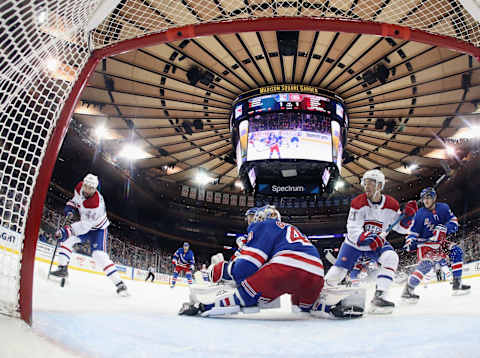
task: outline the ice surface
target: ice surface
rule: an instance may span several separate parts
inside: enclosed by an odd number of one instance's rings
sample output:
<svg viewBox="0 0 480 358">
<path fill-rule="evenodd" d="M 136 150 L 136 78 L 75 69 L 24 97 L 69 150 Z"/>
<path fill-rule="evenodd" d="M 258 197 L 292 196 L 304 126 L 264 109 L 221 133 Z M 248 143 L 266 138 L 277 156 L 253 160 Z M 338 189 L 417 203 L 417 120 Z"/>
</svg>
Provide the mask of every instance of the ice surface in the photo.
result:
<svg viewBox="0 0 480 358">
<path fill-rule="evenodd" d="M 229 318 L 207 318 L 178 316 L 177 312 L 182 302 L 187 301 L 188 289 L 182 286 L 171 289 L 165 285 L 126 281 L 132 296 L 127 298 L 117 297 L 112 283 L 105 277 L 71 270 L 69 283 L 63 288 L 45 279 L 48 265 L 37 263 L 34 291 L 34 317 L 33 332 L 17 321 L 4 318 L 0 319 L 0 331 L 4 343 L 0 345 L 0 357 L 69 357 L 73 356 L 94 357 L 268 357 L 387 357 L 480 357 L 480 278 L 467 279 L 465 283 L 472 285 L 472 293 L 465 296 L 452 297 L 449 283 L 431 284 L 428 288 L 420 287 L 416 290 L 421 297 L 417 305 L 400 303 L 401 287 L 393 287 L 390 296 L 398 305 L 392 315 L 380 316 L 369 315 L 361 319 L 349 321 L 336 321 L 316 319 L 304 314 L 291 314 L 287 296 L 282 297 L 282 308 L 249 315 L 240 314 Z M 9 350 L 14 345 L 23 349 Z M 52 341 L 58 343 L 58 348 L 52 345 Z"/>
</svg>

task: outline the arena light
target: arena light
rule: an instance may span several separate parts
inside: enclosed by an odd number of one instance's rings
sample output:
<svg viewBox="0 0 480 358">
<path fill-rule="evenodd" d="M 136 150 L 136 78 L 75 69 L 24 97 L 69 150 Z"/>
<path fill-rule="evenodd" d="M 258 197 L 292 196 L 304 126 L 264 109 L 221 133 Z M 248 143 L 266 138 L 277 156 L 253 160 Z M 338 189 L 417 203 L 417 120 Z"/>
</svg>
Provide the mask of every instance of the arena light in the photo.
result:
<svg viewBox="0 0 480 358">
<path fill-rule="evenodd" d="M 42 9 L 37 15 L 37 22 L 41 25 L 47 24 L 46 23 L 48 19 L 48 13 L 46 9 Z"/>
<path fill-rule="evenodd" d="M 408 171 L 411 172 L 415 171 L 418 167 L 418 164 L 414 163 L 412 165 L 411 163 L 408 167 Z"/>
<path fill-rule="evenodd" d="M 151 157 L 151 155 L 139 147 L 135 145 L 131 144 L 126 144 L 119 153 L 118 156 L 129 160 L 136 160 L 143 159 Z"/>
<path fill-rule="evenodd" d="M 235 183 L 235 187 L 239 188 L 241 190 L 245 189 L 244 188 L 243 183 L 241 181 L 237 180 Z"/>
<path fill-rule="evenodd" d="M 345 184 L 344 181 L 340 180 L 337 180 L 335 183 L 335 190 L 337 190 L 337 191 L 343 188 Z"/>
<path fill-rule="evenodd" d="M 59 63 L 57 59 L 53 57 L 49 57 L 46 61 L 45 65 L 49 72 L 54 72 L 58 69 Z"/>
<path fill-rule="evenodd" d="M 100 125 L 96 127 L 94 131 L 95 137 L 99 140 L 106 139 L 108 135 L 108 130 L 105 125 Z"/>
<path fill-rule="evenodd" d="M 195 182 L 200 185 L 203 186 L 208 184 L 212 182 L 213 180 L 213 178 L 209 176 L 206 172 L 202 171 L 198 171 L 196 176 L 195 178 Z"/>
<path fill-rule="evenodd" d="M 445 145 L 445 150 L 448 155 L 450 156 L 454 156 L 456 153 L 455 148 L 452 146 L 447 145 L 446 147 Z"/>
</svg>

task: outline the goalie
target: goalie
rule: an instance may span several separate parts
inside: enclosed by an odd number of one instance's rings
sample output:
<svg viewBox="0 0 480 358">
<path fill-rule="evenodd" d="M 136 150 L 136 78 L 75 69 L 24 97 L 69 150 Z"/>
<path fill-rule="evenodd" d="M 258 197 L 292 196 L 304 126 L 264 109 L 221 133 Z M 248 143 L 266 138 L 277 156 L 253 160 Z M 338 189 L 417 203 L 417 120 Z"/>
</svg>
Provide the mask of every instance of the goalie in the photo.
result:
<svg viewBox="0 0 480 358">
<path fill-rule="evenodd" d="M 324 269 L 318 251 L 304 235 L 294 226 L 281 222 L 280 214 L 274 207 L 268 205 L 257 210 L 253 223 L 249 225 L 247 241 L 235 261 L 225 262 L 221 254 L 214 256 L 208 273 L 211 283 L 227 283 L 217 288 L 215 298 L 203 300 L 191 295 L 192 302 L 183 304 L 179 314 L 190 315 L 200 315 L 205 317 L 237 313 L 241 311 L 251 313 L 275 303 L 277 298 L 286 293 L 291 295 L 292 305 L 297 306 L 299 310 L 323 317 L 360 317 L 363 311 L 363 305 L 345 305 L 344 297 L 348 294 L 325 297 L 321 292 L 324 284 Z"/>
</svg>

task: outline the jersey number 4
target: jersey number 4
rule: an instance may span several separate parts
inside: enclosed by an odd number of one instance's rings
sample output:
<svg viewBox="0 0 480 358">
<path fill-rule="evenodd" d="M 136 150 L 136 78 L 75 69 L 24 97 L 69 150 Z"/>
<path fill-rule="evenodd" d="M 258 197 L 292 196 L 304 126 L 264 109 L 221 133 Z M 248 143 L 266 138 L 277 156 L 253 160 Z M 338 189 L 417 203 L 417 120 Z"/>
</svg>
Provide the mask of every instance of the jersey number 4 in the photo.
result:
<svg viewBox="0 0 480 358">
<path fill-rule="evenodd" d="M 296 228 L 293 226 L 288 226 L 286 236 L 288 242 L 293 243 L 300 243 L 303 245 L 312 245 L 310 241 Z"/>
</svg>

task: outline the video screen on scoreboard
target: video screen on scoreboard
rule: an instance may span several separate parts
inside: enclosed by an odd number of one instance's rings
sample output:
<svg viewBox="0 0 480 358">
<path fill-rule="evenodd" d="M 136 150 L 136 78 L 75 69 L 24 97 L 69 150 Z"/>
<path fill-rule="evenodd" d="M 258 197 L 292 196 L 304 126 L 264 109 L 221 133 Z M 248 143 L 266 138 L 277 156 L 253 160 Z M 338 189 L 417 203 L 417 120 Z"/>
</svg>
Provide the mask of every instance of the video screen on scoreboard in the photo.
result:
<svg viewBox="0 0 480 358">
<path fill-rule="evenodd" d="M 321 113 L 304 113 L 283 112 L 279 113 L 270 113 L 254 116 L 249 118 L 247 154 L 247 161 L 271 159 L 300 159 L 324 161 L 332 161 L 332 140 L 330 120 Z"/>
<path fill-rule="evenodd" d="M 342 121 L 344 116 L 344 108 L 342 103 L 324 96 L 310 94 L 294 93 L 275 93 L 251 98 L 243 101 L 236 104 L 234 110 L 234 116 L 235 120 L 239 120 L 244 117 L 263 113 L 294 110 L 303 111 L 322 112 L 332 116 L 338 116 Z"/>
</svg>

